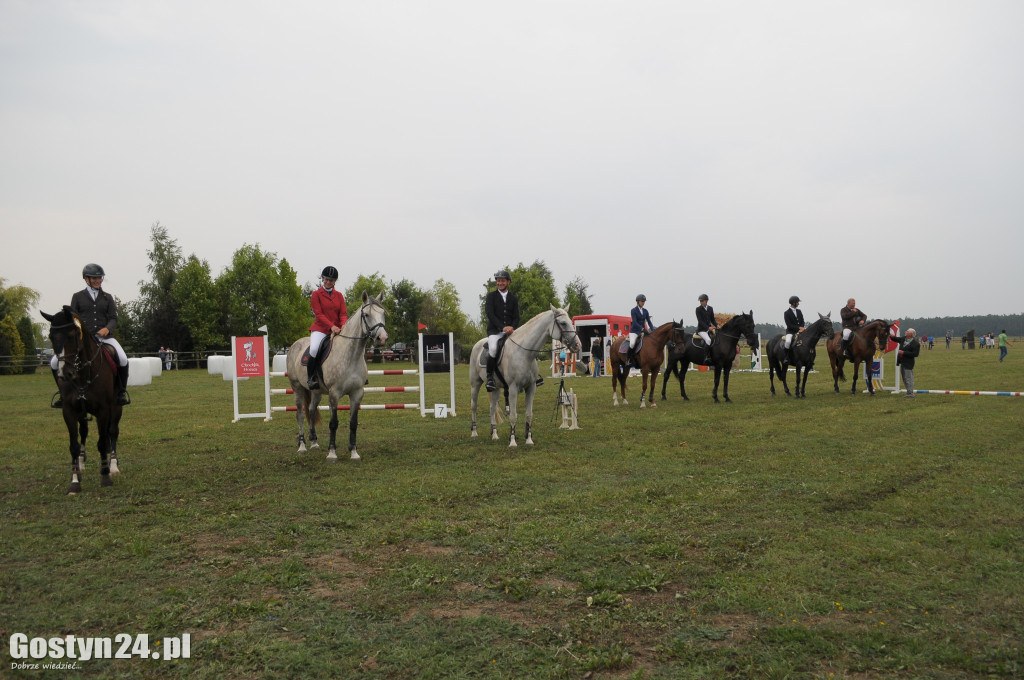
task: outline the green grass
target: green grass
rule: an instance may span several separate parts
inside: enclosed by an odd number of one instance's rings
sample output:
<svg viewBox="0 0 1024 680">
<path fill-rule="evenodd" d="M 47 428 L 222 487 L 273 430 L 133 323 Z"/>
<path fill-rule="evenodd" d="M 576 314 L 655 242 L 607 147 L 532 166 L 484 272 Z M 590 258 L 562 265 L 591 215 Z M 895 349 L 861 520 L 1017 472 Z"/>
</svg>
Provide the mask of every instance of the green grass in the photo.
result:
<svg viewBox="0 0 1024 680">
<path fill-rule="evenodd" d="M 166 373 L 149 386 L 135 388 L 121 428 L 120 475 L 112 488 L 101 489 L 93 437 L 81 495 L 65 496 L 70 474 L 66 437 L 59 414 L 46 408 L 53 384 L 49 375 L 1 377 L 0 630 L 4 641 L 1 677 L 37 677 L 39 672 L 11 670 L 8 640 L 17 631 L 39 638 L 149 633 L 151 640 L 192 633 L 191 660 L 96 660 L 80 663 L 82 677 L 281 678 L 549 678 L 907 678 L 1016 677 L 1022 675 L 1024 502 L 1024 398 L 920 395 L 913 401 L 891 396 L 835 395 L 826 371 L 811 376 L 805 401 L 768 394 L 768 374 L 733 374 L 729 405 L 711 402 L 711 374 L 689 373 L 685 403 L 674 384 L 657 409 L 639 410 L 639 380 L 630 380 L 630 406 L 612 408 L 609 378 L 566 381 L 579 394 L 581 431 L 560 430 L 552 419 L 556 381 L 540 388 L 532 447 L 507 448 L 507 424 L 499 442 L 469 438 L 468 379 L 458 367 L 455 419 L 437 420 L 410 412 L 362 412 L 359 433 L 360 462 L 325 463 L 325 451 L 296 456 L 294 414 L 231 423 L 231 384 L 197 370 Z M 919 389 L 1024 390 L 1024 365 L 1016 351 L 1001 365 L 996 351 L 924 350 L 916 372 Z M 446 376 L 428 375 L 427 404 L 446 399 Z M 252 381 L 241 390 L 255 411 L 259 406 Z M 409 400 L 410 394 L 368 396 L 366 401 Z M 410 382 L 389 376 L 374 384 Z"/>
</svg>

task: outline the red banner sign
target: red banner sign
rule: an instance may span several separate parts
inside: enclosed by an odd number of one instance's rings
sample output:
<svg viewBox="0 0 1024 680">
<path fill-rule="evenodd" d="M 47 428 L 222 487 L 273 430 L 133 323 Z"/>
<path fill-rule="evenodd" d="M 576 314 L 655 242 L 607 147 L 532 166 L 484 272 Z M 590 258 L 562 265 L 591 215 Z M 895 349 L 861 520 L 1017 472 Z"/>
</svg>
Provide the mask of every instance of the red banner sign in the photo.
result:
<svg viewBox="0 0 1024 680">
<path fill-rule="evenodd" d="M 262 377 L 266 369 L 264 362 L 265 353 L 264 348 L 265 336 L 256 337 L 236 337 L 234 351 L 237 377 Z"/>
</svg>

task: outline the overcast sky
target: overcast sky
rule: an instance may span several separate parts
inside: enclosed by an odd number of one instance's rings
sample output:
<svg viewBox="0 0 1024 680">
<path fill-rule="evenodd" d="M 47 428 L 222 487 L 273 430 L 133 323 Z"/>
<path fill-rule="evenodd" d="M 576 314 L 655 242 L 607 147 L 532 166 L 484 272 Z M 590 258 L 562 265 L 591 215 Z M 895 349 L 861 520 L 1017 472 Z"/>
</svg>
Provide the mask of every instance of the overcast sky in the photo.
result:
<svg viewBox="0 0 1024 680">
<path fill-rule="evenodd" d="M 498 267 L 545 260 L 560 290 L 577 275 L 588 283 L 596 312 L 626 314 L 641 291 L 656 323 L 681 318 L 693 326 L 697 295 L 706 292 L 719 313 L 754 309 L 756 321 L 781 324 L 789 295 L 800 295 L 805 312 L 837 312 L 851 295 L 869 316 L 892 318 L 1023 312 L 1020 260 L 1024 244 L 1024 3 L 988 1 L 727 2 L 391 0 L 292 2 L 0 0 L 0 278 L 39 290 L 42 308 L 55 310 L 81 288 L 81 266 L 96 261 L 107 270 L 106 290 L 132 300 L 147 272 L 150 225 L 159 220 L 185 252 L 208 261 L 216 277 L 241 245 L 253 242 L 289 261 L 304 284 L 329 263 L 340 268 L 342 288 L 361 274 L 381 273 L 389 282 L 407 278 L 426 290 L 440 277 L 456 285 L 465 311 L 477 319 L 482 284 Z"/>
</svg>

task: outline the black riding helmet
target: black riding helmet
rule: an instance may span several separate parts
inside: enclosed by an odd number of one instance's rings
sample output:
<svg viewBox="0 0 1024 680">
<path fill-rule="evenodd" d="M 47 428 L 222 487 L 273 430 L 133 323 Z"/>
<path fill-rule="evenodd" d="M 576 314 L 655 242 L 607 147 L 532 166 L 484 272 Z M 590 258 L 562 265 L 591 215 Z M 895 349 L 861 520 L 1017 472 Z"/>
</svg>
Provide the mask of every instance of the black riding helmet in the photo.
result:
<svg viewBox="0 0 1024 680">
<path fill-rule="evenodd" d="M 789 298 L 789 304 L 793 305 L 795 304 L 799 304 L 801 301 L 799 297 L 794 295 Z"/>
<path fill-rule="evenodd" d="M 644 303 L 646 300 L 646 296 L 643 294 L 638 294 L 636 297 L 636 301 L 639 302 L 643 301 Z"/>
<path fill-rule="evenodd" d="M 83 278 L 90 277 L 105 277 L 105 273 L 103 269 L 100 265 L 93 263 L 89 263 L 83 268 L 83 272 L 82 274 Z"/>
<path fill-rule="evenodd" d="M 503 269 L 499 269 L 492 277 L 496 280 L 500 278 L 503 278 L 511 281 L 511 277 L 508 271 Z"/>
<path fill-rule="evenodd" d="M 709 296 L 705 293 L 706 294 L 701 294 L 698 299 L 698 301 L 702 301 L 709 300 Z"/>
<path fill-rule="evenodd" d="M 339 274 L 336 268 L 332 266 L 327 266 L 322 270 L 321 277 L 329 279 L 336 280 L 339 278 Z"/>
</svg>

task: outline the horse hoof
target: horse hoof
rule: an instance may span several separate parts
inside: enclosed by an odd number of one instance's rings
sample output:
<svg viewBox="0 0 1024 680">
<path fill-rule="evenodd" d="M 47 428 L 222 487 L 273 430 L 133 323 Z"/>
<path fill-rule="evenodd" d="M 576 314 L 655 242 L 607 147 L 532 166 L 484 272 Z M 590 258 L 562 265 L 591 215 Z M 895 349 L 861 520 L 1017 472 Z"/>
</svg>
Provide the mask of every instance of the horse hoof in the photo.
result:
<svg viewBox="0 0 1024 680">
<path fill-rule="evenodd" d="M 511 440 L 509 446 L 509 448 L 517 448 L 518 446 L 515 440 Z"/>
<path fill-rule="evenodd" d="M 315 440 L 311 442 L 310 446 L 310 450 L 318 450 L 321 448 L 319 444 L 319 443 Z"/>
<path fill-rule="evenodd" d="M 361 460 L 361 459 L 358 453 L 354 450 L 351 450 L 350 460 Z"/>
<path fill-rule="evenodd" d="M 472 430 L 471 433 L 471 438 L 476 438 L 479 436 L 477 431 L 476 430 Z"/>
<path fill-rule="evenodd" d="M 655 401 L 651 401 L 650 403 L 650 407 L 653 408 L 657 408 L 657 404 Z"/>
<path fill-rule="evenodd" d="M 525 444 L 530 446 L 534 445 L 534 442 L 531 436 L 531 438 L 526 439 Z"/>
<path fill-rule="evenodd" d="M 499 438 L 496 432 L 494 433 L 492 433 L 492 438 L 491 436 L 492 441 L 497 441 Z"/>
<path fill-rule="evenodd" d="M 111 459 L 110 464 L 110 476 L 120 476 L 120 471 L 118 467 L 116 459 Z"/>
<path fill-rule="evenodd" d="M 109 487 L 114 486 L 109 474 L 101 476 L 101 487 Z"/>
<path fill-rule="evenodd" d="M 640 409 L 642 409 L 646 408 L 646 405 L 644 401 L 641 401 L 640 405 Z"/>
<path fill-rule="evenodd" d="M 332 463 L 337 463 L 338 460 L 335 449 L 331 449 L 328 454 L 326 458 L 327 462 Z"/>
<path fill-rule="evenodd" d="M 72 484 L 67 491 L 67 495 L 76 495 L 81 492 L 81 488 L 80 484 Z"/>
</svg>

